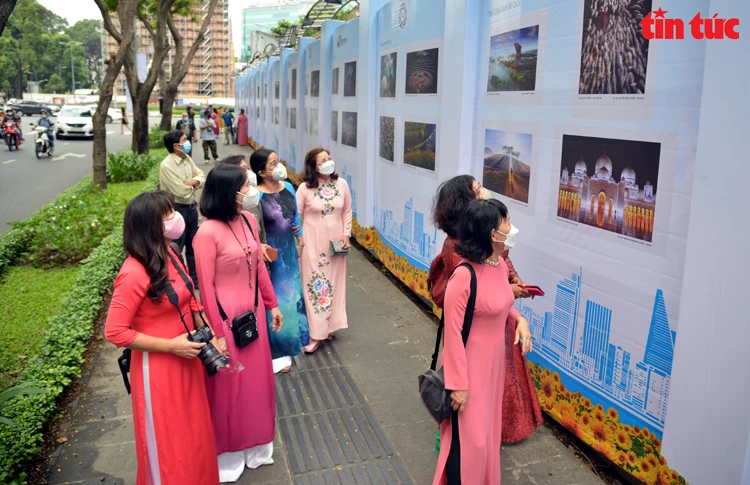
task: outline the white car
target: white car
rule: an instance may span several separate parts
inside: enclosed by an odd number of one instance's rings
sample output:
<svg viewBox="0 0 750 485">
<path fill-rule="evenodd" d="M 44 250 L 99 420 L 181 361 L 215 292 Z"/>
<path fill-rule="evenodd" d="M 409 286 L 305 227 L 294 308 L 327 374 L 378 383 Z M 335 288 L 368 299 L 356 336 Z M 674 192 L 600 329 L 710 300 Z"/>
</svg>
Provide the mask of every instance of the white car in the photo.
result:
<svg viewBox="0 0 750 485">
<path fill-rule="evenodd" d="M 78 137 L 93 138 L 93 133 L 92 110 L 87 106 L 64 106 L 60 112 L 55 116 L 55 132 L 58 139 L 64 139 L 68 137 Z"/>
<path fill-rule="evenodd" d="M 110 124 L 114 122 L 118 122 L 122 120 L 122 114 L 120 109 L 110 107 L 107 112 L 106 123 Z M 97 107 L 96 105 L 92 105 L 88 107 L 91 109 L 92 117 L 95 112 Z"/>
</svg>

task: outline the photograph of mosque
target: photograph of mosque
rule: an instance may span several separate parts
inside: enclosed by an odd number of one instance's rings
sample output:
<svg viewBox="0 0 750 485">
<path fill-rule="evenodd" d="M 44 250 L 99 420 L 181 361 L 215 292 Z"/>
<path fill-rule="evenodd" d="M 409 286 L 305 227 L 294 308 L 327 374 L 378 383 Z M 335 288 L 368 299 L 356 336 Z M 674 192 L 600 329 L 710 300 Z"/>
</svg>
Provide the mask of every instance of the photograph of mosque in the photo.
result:
<svg viewBox="0 0 750 485">
<path fill-rule="evenodd" d="M 661 150 L 661 143 L 567 135 L 563 135 L 557 213 L 559 217 L 651 243 L 653 236 L 656 198 Z"/>
<path fill-rule="evenodd" d="M 652 0 L 623 1 L 603 0 L 584 0 L 582 23 L 583 27 L 580 66 L 579 95 L 624 94 L 638 95 L 646 93 L 646 75 L 649 51 L 649 41 L 642 35 L 640 21 L 652 11 Z"/>
</svg>

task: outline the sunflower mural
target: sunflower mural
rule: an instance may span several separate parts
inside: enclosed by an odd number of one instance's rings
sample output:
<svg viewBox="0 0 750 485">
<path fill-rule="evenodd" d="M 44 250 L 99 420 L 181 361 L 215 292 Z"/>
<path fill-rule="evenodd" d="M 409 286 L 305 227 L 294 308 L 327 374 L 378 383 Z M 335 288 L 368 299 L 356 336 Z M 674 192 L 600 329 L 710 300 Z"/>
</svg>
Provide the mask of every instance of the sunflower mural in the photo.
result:
<svg viewBox="0 0 750 485">
<path fill-rule="evenodd" d="M 611 408 L 605 408 L 600 404 L 595 404 L 588 398 L 582 396 L 580 392 L 570 392 L 561 381 L 558 373 L 531 362 L 527 362 L 542 408 L 569 431 L 588 444 L 601 455 L 614 463 L 647 485 L 686 485 L 686 481 L 679 473 L 669 468 L 666 459 L 660 455 L 661 442 L 657 436 L 646 427 L 632 426 L 620 423 L 618 410 Z"/>
</svg>

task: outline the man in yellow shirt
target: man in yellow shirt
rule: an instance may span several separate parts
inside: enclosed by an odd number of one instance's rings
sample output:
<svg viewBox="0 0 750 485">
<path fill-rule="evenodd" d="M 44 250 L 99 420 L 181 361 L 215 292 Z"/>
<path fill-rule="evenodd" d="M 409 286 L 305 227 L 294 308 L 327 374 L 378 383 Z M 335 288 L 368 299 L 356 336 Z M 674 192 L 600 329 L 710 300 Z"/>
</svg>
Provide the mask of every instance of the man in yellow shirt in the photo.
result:
<svg viewBox="0 0 750 485">
<path fill-rule="evenodd" d="M 160 188 L 172 194 L 175 202 L 174 209 L 181 214 L 185 222 L 185 229 L 182 236 L 174 242 L 178 245 L 180 252 L 185 248 L 189 272 L 197 290 L 198 284 L 193 247 L 193 240 L 198 228 L 198 212 L 195 191 L 205 183 L 205 173 L 197 167 L 189 155 L 191 144 L 186 135 L 180 130 L 174 130 L 164 134 L 164 142 L 169 154 L 160 164 Z"/>
</svg>

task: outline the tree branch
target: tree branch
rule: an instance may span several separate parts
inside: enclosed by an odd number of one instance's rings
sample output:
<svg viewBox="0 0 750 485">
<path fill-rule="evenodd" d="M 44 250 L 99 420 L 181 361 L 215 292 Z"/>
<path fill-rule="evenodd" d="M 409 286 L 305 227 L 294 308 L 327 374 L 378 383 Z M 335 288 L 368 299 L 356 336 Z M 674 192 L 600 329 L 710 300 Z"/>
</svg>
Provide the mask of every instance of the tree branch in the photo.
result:
<svg viewBox="0 0 750 485">
<path fill-rule="evenodd" d="M 182 67 L 184 43 L 184 39 L 175 25 L 173 17 L 174 12 L 171 12 L 167 19 L 167 23 L 175 45 L 176 51 L 172 67 L 172 76 L 174 79 L 174 72 L 179 72 Z"/>
<path fill-rule="evenodd" d="M 201 44 L 205 38 L 204 33 L 209 27 L 213 13 L 218 2 L 218 0 L 211 0 L 208 10 L 199 31 L 198 35 L 186 57 L 178 69 L 173 69 L 172 79 L 179 79 L 178 84 L 184 79 L 197 52 Z"/>
<path fill-rule="evenodd" d="M 106 6 L 103 2 L 103 0 L 94 0 L 101 13 L 103 20 L 103 24 L 105 29 L 115 40 L 118 44 L 122 44 L 122 36 L 120 32 L 118 32 L 113 23 L 109 12 Z"/>
<path fill-rule="evenodd" d="M 156 42 L 155 36 L 156 34 L 153 27 L 143 13 L 143 12 L 139 11 L 137 15 L 138 18 L 141 22 L 146 28 L 150 35 L 153 41 Z"/>
</svg>

